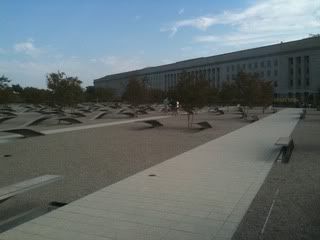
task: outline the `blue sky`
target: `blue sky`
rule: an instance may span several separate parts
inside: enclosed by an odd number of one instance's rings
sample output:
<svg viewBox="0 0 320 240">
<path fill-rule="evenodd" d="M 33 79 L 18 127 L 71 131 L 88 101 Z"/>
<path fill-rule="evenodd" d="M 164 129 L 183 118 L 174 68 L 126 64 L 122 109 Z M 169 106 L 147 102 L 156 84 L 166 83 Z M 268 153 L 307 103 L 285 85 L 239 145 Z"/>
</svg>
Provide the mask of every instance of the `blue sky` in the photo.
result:
<svg viewBox="0 0 320 240">
<path fill-rule="evenodd" d="M 78 76 L 83 82 L 83 86 L 92 85 L 92 80 L 105 75 L 150 66 L 160 65 L 190 58 L 206 56 L 275 43 L 308 37 L 309 34 L 320 33 L 320 1 L 310 0 L 219 1 L 201 0 L 190 1 L 144 0 L 109 1 L 105 0 L 57 0 L 53 1 L 45 0 L 1 0 L 0 5 L 1 14 L 0 23 L 0 75 L 4 74 L 16 83 L 26 86 L 46 87 L 45 77 L 47 73 L 59 70 L 73 76 Z"/>
</svg>

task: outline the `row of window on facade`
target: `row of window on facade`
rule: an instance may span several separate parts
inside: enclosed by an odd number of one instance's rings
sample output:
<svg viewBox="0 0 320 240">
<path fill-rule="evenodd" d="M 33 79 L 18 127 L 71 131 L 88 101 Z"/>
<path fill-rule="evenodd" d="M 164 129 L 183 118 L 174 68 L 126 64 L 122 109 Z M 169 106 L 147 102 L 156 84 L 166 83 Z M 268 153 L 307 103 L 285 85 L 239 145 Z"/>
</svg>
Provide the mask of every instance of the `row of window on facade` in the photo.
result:
<svg viewBox="0 0 320 240">
<path fill-rule="evenodd" d="M 260 78 L 272 77 L 272 73 L 271 70 L 267 70 L 265 73 L 264 71 L 258 72 L 254 72 L 253 74 Z M 228 81 L 233 80 L 236 78 L 236 74 L 232 74 L 232 75 L 227 74 L 226 76 L 226 80 Z M 273 76 L 276 77 L 278 76 L 278 71 L 279 70 L 275 69 L 273 71 Z"/>
<path fill-rule="evenodd" d="M 295 85 L 299 87 L 302 86 L 302 79 L 304 79 L 304 85 L 309 87 L 310 83 L 310 75 L 309 60 L 309 56 L 298 56 L 296 57 L 289 57 L 288 60 L 288 77 L 289 87 L 293 87 Z M 304 60 L 302 65 L 302 59 Z"/>
<path fill-rule="evenodd" d="M 266 60 L 268 61 L 263 61 L 250 63 L 246 64 L 245 63 L 241 64 L 231 65 L 226 67 L 226 71 L 228 72 L 233 71 L 231 72 L 237 71 L 249 69 L 257 69 L 259 64 L 260 64 L 260 68 L 266 68 L 264 67 L 270 68 L 272 67 L 272 63 L 271 60 Z M 276 67 L 278 66 L 278 61 L 279 60 L 275 59 L 273 61 L 273 66 Z"/>
</svg>

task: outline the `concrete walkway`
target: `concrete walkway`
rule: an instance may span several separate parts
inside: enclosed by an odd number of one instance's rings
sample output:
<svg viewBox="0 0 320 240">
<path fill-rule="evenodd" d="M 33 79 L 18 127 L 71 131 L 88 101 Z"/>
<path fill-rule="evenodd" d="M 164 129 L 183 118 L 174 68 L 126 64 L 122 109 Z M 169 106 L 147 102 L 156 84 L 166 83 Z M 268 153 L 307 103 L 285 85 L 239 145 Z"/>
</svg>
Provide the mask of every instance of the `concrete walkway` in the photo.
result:
<svg viewBox="0 0 320 240">
<path fill-rule="evenodd" d="M 0 235 L 0 240 L 11 239 L 116 239 L 185 239 L 230 239 L 268 173 L 279 151 L 274 144 L 279 137 L 289 136 L 299 120 L 300 109 L 286 109 L 217 139 L 216 139 L 155 166 L 78 200 L 64 207 L 19 226 Z"/>
</svg>

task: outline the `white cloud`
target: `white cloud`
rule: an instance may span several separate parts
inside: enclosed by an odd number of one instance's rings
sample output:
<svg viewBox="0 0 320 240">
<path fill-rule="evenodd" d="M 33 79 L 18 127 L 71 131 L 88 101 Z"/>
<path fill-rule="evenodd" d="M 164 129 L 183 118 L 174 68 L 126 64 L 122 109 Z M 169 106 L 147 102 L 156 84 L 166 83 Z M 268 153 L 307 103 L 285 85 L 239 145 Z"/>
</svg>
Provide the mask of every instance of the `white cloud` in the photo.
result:
<svg viewBox="0 0 320 240">
<path fill-rule="evenodd" d="M 180 10 L 179 8 L 178 14 L 181 15 L 183 14 L 185 10 L 183 9 L 185 8 L 181 8 Z"/>
<path fill-rule="evenodd" d="M 32 39 L 28 39 L 26 42 L 22 42 L 14 44 L 13 48 L 17 53 L 21 53 L 34 57 L 38 56 L 41 52 L 41 50 L 40 49 L 35 47 Z"/>
<path fill-rule="evenodd" d="M 232 42 L 237 40 L 256 39 L 255 41 L 261 41 L 258 39 L 267 38 L 273 41 L 279 37 L 290 38 L 294 38 L 302 35 L 306 37 L 308 33 L 319 33 L 320 25 L 320 2 L 312 0 L 269 0 L 263 1 L 259 0 L 252 5 L 243 10 L 231 11 L 225 11 L 219 14 L 213 15 L 202 16 L 195 18 L 178 21 L 166 28 L 163 28 L 162 31 L 169 31 L 171 37 L 178 31 L 183 28 L 190 27 L 205 31 L 212 27 L 219 25 L 226 26 L 229 32 L 221 37 L 217 34 L 211 34 L 203 36 L 198 36 L 193 39 L 197 42 L 215 42 L 223 40 L 228 40 Z"/>
</svg>

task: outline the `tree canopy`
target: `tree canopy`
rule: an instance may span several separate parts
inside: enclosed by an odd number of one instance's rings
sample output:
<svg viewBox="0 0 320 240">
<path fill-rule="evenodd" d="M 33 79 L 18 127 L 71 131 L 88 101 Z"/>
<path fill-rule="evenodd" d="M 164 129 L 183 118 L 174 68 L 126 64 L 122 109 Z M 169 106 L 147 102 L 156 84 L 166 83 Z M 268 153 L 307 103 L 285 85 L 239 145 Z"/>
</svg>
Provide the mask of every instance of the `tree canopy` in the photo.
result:
<svg viewBox="0 0 320 240">
<path fill-rule="evenodd" d="M 51 73 L 47 75 L 47 86 L 49 90 L 51 90 L 53 98 L 54 103 L 59 105 L 62 106 L 73 106 L 78 103 L 82 101 L 83 97 L 83 91 L 81 87 L 81 83 L 83 83 L 77 78 L 79 77 L 69 77 L 63 72 L 58 71 L 57 73 Z"/>
</svg>

